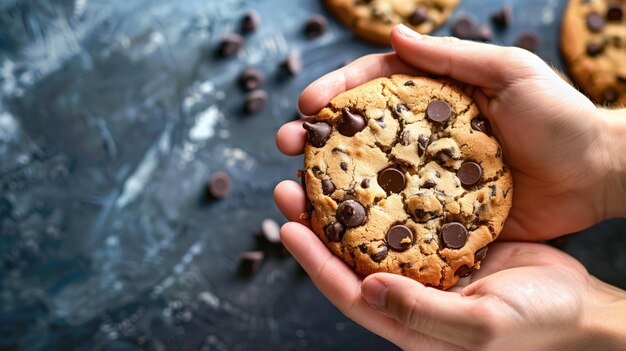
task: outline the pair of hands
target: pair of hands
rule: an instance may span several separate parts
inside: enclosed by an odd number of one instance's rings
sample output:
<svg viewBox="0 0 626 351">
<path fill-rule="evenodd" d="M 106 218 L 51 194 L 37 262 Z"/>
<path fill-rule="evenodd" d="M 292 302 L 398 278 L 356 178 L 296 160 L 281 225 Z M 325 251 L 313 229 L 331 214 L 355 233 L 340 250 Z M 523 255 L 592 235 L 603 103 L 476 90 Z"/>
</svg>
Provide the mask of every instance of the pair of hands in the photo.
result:
<svg viewBox="0 0 626 351">
<path fill-rule="evenodd" d="M 615 121 L 606 116 L 537 57 L 524 50 L 444 38 L 423 36 L 401 25 L 392 30 L 391 40 L 396 53 L 366 56 L 321 78 L 305 89 L 300 98 L 300 110 L 307 115 L 315 114 L 336 95 L 378 77 L 401 73 L 417 75 L 426 73 L 452 78 L 467 85 L 466 90 L 490 122 L 513 174 L 515 192 L 512 208 L 499 239 L 509 241 L 542 241 L 586 228 L 606 218 L 623 215 L 620 200 L 625 196 L 618 180 L 621 169 L 610 153 L 621 136 L 608 133 Z M 622 306 L 623 292 L 607 286 L 588 274 L 584 267 L 572 257 L 545 245 L 519 242 L 500 242 L 490 245 L 489 255 L 479 270 L 448 291 L 438 291 L 401 276 L 382 273 L 373 274 L 363 280 L 328 250 L 299 216 L 306 210 L 304 190 L 296 182 L 284 181 L 276 187 L 275 198 L 277 205 L 290 222 L 281 229 L 283 243 L 300 263 L 323 294 L 346 315 L 366 328 L 407 350 L 450 350 L 463 348 L 481 350 L 526 350 L 583 348 L 600 333 L 597 320 L 607 306 Z M 303 153 L 306 135 L 300 121 L 285 124 L 277 133 L 277 146 L 287 156 Z"/>
</svg>

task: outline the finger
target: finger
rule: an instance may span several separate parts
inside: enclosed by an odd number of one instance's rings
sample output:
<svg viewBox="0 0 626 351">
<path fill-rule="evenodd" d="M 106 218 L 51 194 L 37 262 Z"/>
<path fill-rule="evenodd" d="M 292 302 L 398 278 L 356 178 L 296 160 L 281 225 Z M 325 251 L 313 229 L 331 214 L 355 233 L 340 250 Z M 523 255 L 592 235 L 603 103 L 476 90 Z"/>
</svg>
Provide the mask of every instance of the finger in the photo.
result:
<svg viewBox="0 0 626 351">
<path fill-rule="evenodd" d="M 450 345 L 412 330 L 408 329 L 397 321 L 371 308 L 363 299 L 360 292 L 361 288 L 361 280 L 353 271 L 326 248 L 310 229 L 297 223 L 290 222 L 281 227 L 281 241 L 308 274 L 316 286 L 342 313 L 364 327 L 404 348 L 410 348 L 418 350 L 450 350 Z"/>
<path fill-rule="evenodd" d="M 299 120 L 284 124 L 278 131 L 276 137 L 276 145 L 281 152 L 289 156 L 295 156 L 303 153 L 307 135 L 306 131 L 302 126 L 304 120 Z"/>
<path fill-rule="evenodd" d="M 518 78 L 528 74 L 528 70 L 533 67 L 536 61 L 542 61 L 534 55 L 522 49 L 502 47 L 489 44 L 461 40 L 451 37 L 433 37 L 420 34 L 403 25 L 398 25 L 391 31 L 391 42 L 399 57 L 408 64 L 429 73 L 453 78 L 461 82 L 495 90 L 500 89 Z"/>
<path fill-rule="evenodd" d="M 362 293 L 365 300 L 410 328 L 427 335 L 461 346 L 467 347 L 477 340 L 476 333 L 481 333 L 484 323 L 491 321 L 488 314 L 490 310 L 480 298 L 466 297 L 454 292 L 443 291 L 425 286 L 411 279 L 397 275 L 385 273 L 377 273 L 366 278 L 362 285 Z M 476 306 L 482 306 L 478 310 Z"/>
<path fill-rule="evenodd" d="M 303 215 L 306 213 L 305 204 L 305 194 L 303 188 L 296 182 L 286 180 L 288 181 L 283 181 L 276 186 L 274 192 L 274 199 L 279 209 L 289 221 L 298 222 L 302 224 L 308 225 L 308 219 Z"/>
<path fill-rule="evenodd" d="M 332 98 L 341 93 L 379 77 L 386 77 L 396 73 L 419 74 L 418 70 L 405 63 L 392 53 L 386 54 L 376 54 L 364 56 L 341 68 L 325 75 L 312 83 L 301 94 L 299 100 L 299 110 L 306 115 L 313 115 L 329 103 Z"/>
</svg>

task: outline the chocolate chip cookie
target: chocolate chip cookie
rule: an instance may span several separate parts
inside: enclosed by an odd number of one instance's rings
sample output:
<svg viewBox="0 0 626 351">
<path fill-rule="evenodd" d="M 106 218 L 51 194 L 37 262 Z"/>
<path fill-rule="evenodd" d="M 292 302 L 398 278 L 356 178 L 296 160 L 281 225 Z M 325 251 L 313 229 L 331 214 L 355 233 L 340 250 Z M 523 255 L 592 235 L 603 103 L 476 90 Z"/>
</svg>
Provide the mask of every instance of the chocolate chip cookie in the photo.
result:
<svg viewBox="0 0 626 351">
<path fill-rule="evenodd" d="M 458 4 L 460 0 L 325 0 L 328 8 L 342 24 L 349 28 L 359 37 L 373 43 L 381 45 L 388 45 L 390 32 L 393 26 L 402 23 L 421 33 L 428 34 L 444 23 Z"/>
<path fill-rule="evenodd" d="M 454 84 L 443 80 L 395 75 L 389 78 L 379 78 L 337 96 L 309 122 L 303 124 L 309 135 L 301 178 L 307 195 L 306 206 L 312 229 L 328 247 L 362 276 L 381 271 L 401 274 L 433 287 L 447 289 L 479 267 L 487 252 L 487 245 L 497 237 L 512 204 L 512 177 L 502 158 L 502 151 L 492 132 L 488 120 L 481 116 L 475 103 Z"/>
<path fill-rule="evenodd" d="M 578 85 L 597 103 L 620 106 L 626 106 L 626 17 L 624 13 L 626 6 L 626 0 L 571 0 L 566 10 L 562 24 L 561 47 L 566 64 L 571 75 Z"/>
</svg>

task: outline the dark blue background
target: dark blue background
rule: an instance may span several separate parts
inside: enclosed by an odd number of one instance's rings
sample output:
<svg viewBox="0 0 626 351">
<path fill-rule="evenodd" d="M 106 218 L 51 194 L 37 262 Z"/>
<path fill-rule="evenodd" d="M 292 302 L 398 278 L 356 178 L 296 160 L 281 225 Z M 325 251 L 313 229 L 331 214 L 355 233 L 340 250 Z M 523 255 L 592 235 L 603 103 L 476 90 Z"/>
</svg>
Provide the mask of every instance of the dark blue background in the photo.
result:
<svg viewBox="0 0 626 351">
<path fill-rule="evenodd" d="M 274 148 L 274 134 L 278 127 L 295 116 L 297 95 L 313 79 L 360 55 L 383 50 L 358 41 L 329 17 L 330 29 L 323 37 L 309 42 L 302 33 L 303 22 L 311 13 L 326 13 L 318 1 L 270 0 L 9 0 L 0 2 L 0 288 L 0 350 L 294 350 L 396 349 L 340 315 L 319 293 L 291 258 L 269 257 L 259 274 L 246 280 L 236 275 L 239 252 L 258 247 L 252 234 L 266 216 L 282 220 L 272 201 L 272 188 L 281 179 L 292 178 L 303 160 L 281 156 Z M 581 260 L 594 275 L 626 289 L 625 221 L 615 219 L 567 240 L 563 248 Z M 557 45 L 558 28 L 565 0 L 521 0 L 513 2 L 516 21 L 508 31 L 496 33 L 496 42 L 510 45 L 521 31 L 532 28 L 542 36 L 540 56 L 561 68 Z M 261 115 L 246 116 L 241 113 L 243 94 L 236 86 L 236 76 L 245 66 L 254 66 L 266 73 L 270 102 Z M 263 19 L 260 29 L 248 37 L 240 54 L 232 60 L 217 60 L 213 53 L 221 37 L 238 29 L 240 18 L 249 7 L 257 10 Z M 201 198 L 210 173 L 226 169 L 235 180 L 232 195 L 222 201 L 207 203 Z M 277 65 L 291 49 L 302 52 L 305 70 L 293 79 L 277 79 Z M 469 13 L 483 22 L 503 1 L 465 0 L 453 17 Z M 448 34 L 447 26 L 435 34 Z"/>
</svg>

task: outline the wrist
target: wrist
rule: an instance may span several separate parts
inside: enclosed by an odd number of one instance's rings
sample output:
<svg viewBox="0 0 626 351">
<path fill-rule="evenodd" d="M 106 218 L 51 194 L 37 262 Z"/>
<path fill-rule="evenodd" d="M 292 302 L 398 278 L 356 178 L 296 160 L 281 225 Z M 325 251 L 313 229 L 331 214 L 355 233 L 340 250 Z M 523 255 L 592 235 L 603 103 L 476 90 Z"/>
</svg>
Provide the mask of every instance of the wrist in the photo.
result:
<svg viewBox="0 0 626 351">
<path fill-rule="evenodd" d="M 602 189 L 599 194 L 602 198 L 598 201 L 603 208 L 603 219 L 619 217 L 626 217 L 626 202 L 623 201 L 626 197 L 626 109 L 616 110 L 598 109 L 599 119 L 599 128 L 601 128 L 601 132 L 599 156 L 597 158 L 604 175 L 600 182 Z"/>
<path fill-rule="evenodd" d="M 626 350 L 626 330 L 624 327 L 626 324 L 626 292 L 603 282 L 590 275 L 589 295 L 585 302 L 580 335 L 582 339 L 580 343 L 573 349 L 578 350 Z"/>
</svg>

